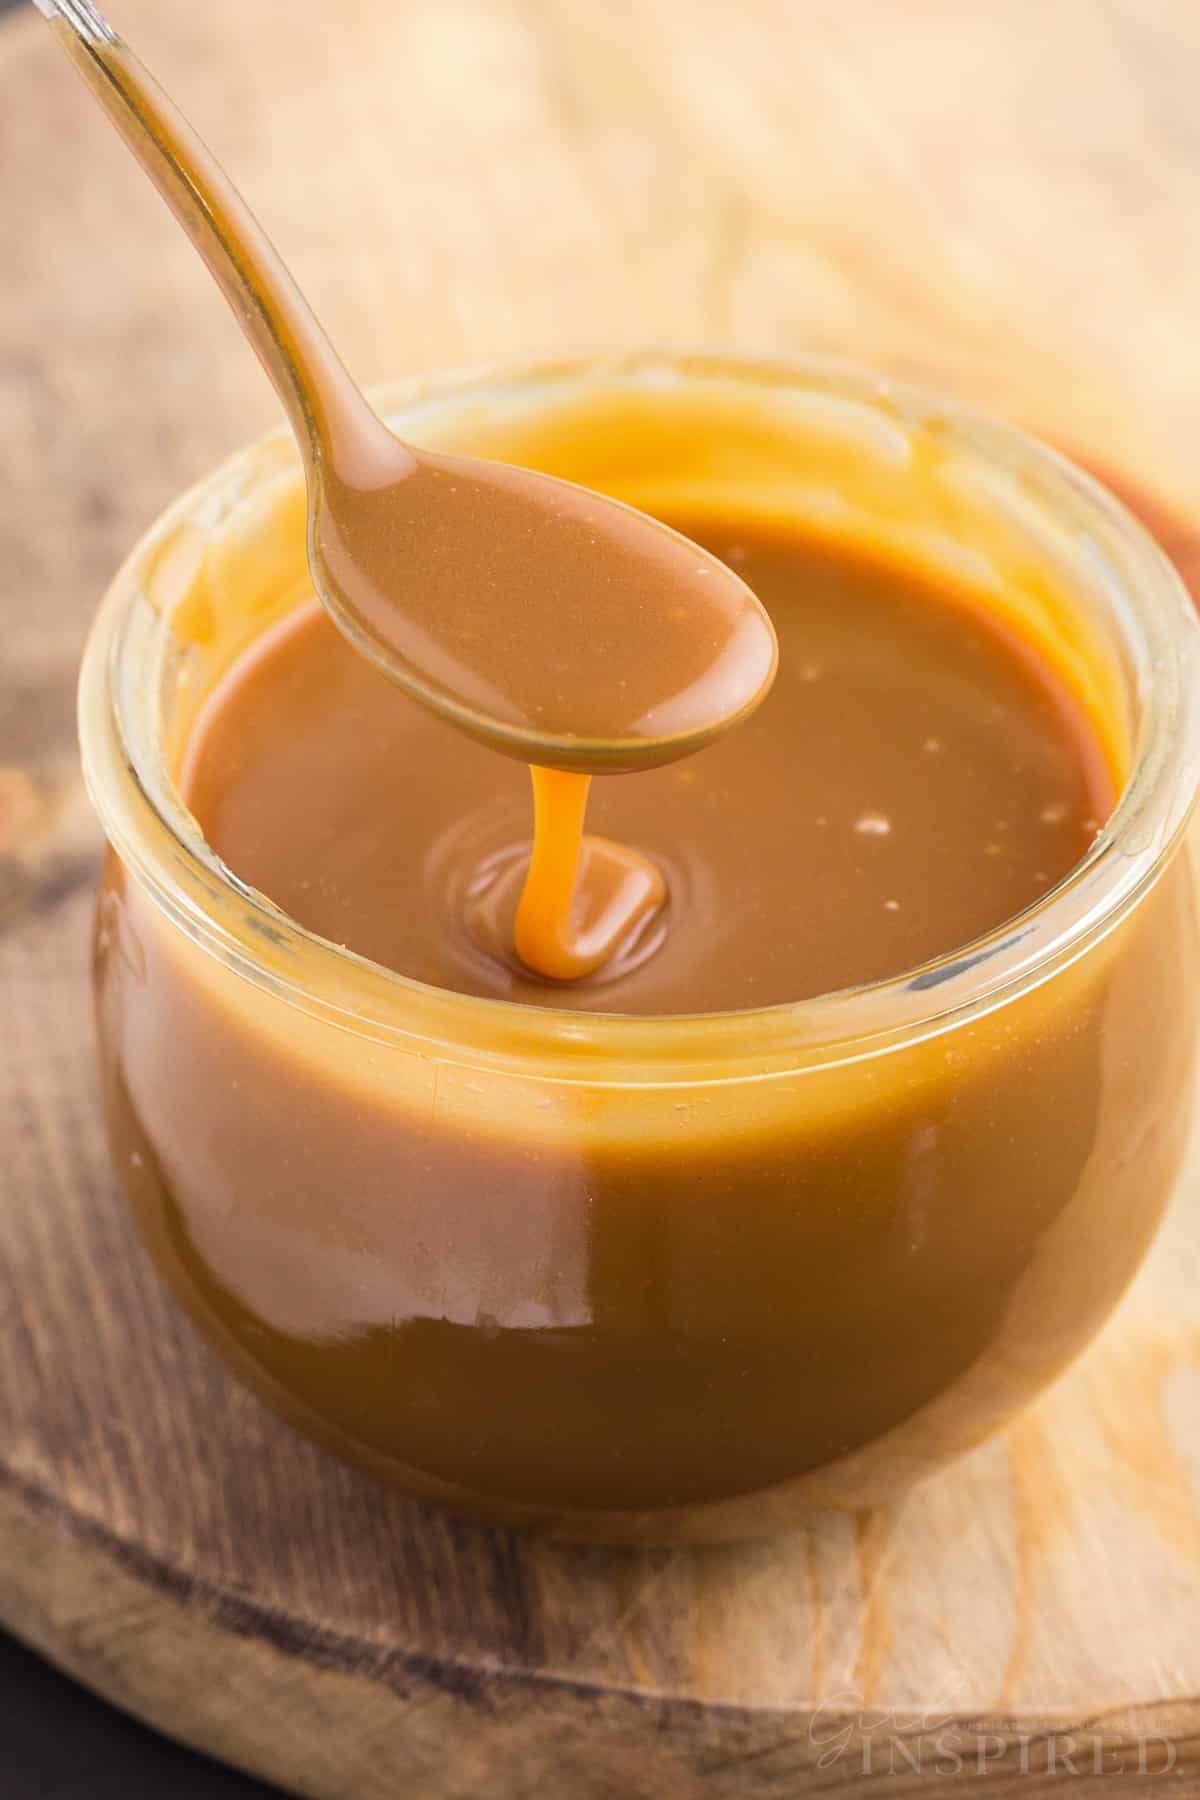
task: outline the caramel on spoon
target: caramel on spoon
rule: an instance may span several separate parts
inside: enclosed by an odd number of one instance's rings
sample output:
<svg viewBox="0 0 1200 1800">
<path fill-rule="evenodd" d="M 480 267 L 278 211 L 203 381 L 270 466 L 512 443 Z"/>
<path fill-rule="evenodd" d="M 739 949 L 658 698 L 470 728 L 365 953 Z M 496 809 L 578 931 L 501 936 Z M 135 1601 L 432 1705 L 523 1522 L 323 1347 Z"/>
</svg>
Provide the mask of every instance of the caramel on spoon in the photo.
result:
<svg viewBox="0 0 1200 1800">
<path fill-rule="evenodd" d="M 393 435 L 355 386 L 290 274 L 231 182 L 186 121 L 89 0 L 36 0 L 89 85 L 190 236 L 228 300 L 283 402 L 303 457 L 308 492 L 308 555 L 315 591 L 343 631 L 409 694 L 489 744 L 534 764 L 586 773 L 649 767 L 691 752 L 732 724 L 764 697 L 774 674 L 777 642 L 768 615 L 745 584 L 721 562 L 669 528 L 611 499 L 545 475 L 478 459 L 416 450 Z"/>
</svg>

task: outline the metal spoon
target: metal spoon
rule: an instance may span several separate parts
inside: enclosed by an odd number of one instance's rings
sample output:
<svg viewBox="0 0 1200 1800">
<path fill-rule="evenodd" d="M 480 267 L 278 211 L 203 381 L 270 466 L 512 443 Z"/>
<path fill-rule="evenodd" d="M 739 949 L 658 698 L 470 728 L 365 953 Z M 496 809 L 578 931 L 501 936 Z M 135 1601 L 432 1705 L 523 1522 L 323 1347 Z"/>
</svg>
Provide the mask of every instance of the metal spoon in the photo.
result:
<svg viewBox="0 0 1200 1800">
<path fill-rule="evenodd" d="M 233 185 L 174 106 L 89 0 L 36 0 L 87 82 L 184 227 L 221 288 L 280 396 L 300 448 L 307 481 L 309 563 L 315 590 L 340 628 L 406 692 L 492 746 L 533 763 L 586 773 L 653 766 L 690 752 L 742 717 L 764 696 L 774 676 L 778 648 L 770 621 L 754 595 L 724 564 L 660 523 L 574 484 L 496 463 L 415 450 L 393 435 L 353 383 L 296 284 Z"/>
</svg>

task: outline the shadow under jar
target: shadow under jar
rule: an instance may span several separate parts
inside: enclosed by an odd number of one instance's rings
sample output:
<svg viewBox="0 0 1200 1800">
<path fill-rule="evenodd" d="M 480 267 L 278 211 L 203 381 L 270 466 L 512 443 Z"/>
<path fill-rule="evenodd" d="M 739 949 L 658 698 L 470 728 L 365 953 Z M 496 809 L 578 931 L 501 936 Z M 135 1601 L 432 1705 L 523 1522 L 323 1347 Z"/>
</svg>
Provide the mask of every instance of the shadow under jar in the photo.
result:
<svg viewBox="0 0 1200 1800">
<path fill-rule="evenodd" d="M 97 915 L 99 1041 L 115 1168 L 161 1273 L 235 1370 L 296 1424 L 379 1475 L 463 1509 L 581 1537 L 660 1541 L 744 1536 L 785 1525 L 807 1507 L 874 1503 L 991 1433 L 1060 1371 L 1096 1331 L 1137 1268 L 1171 1190 L 1191 1108 L 1197 937 L 1184 829 L 1197 783 L 1197 625 L 1181 585 L 1145 533 L 1095 485 L 1031 441 L 932 396 L 839 364 L 647 355 L 408 386 L 385 396 L 395 428 L 416 442 L 541 466 L 665 515 L 800 520 L 963 580 L 1062 671 L 1104 728 L 1123 777 L 1119 805 L 1083 861 L 1037 904 L 989 935 L 901 977 L 788 1005 L 696 1017 L 631 1017 L 522 1006 L 424 987 L 311 935 L 227 871 L 205 842 L 174 785 L 197 711 L 218 677 L 262 630 L 307 600 L 301 475 L 280 435 L 235 458 L 173 507 L 136 548 L 105 599 L 83 663 L 80 724 L 86 776 L 110 844 Z"/>
</svg>

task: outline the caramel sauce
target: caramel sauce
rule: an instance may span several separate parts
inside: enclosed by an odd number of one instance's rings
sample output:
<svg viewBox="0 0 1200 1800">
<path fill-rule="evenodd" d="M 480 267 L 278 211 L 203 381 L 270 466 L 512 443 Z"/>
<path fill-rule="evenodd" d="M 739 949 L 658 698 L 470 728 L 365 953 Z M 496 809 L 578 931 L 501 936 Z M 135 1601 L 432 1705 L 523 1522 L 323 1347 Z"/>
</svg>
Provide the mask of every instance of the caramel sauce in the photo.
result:
<svg viewBox="0 0 1200 1800">
<path fill-rule="evenodd" d="M 344 641 L 304 588 L 302 515 L 291 470 L 264 482 L 211 539 L 176 534 L 140 580 L 183 648 L 169 745 L 184 793 L 219 855 L 313 933 L 372 960 L 363 966 L 281 930 L 206 874 L 189 917 L 214 904 L 238 952 L 225 957 L 162 914 L 140 878 L 110 859 L 99 910 L 97 972 L 104 1079 L 115 1164 L 159 1268 L 217 1347 L 271 1403 L 347 1456 L 415 1492 L 576 1535 L 659 1539 L 739 1535 L 792 1521 L 807 1505 L 871 1505 L 994 1429 L 1079 1351 L 1126 1283 L 1160 1217 L 1190 1118 L 1197 955 L 1188 859 L 1179 856 L 1114 928 L 996 1005 L 943 1019 L 934 990 L 920 1031 L 849 1030 L 883 1002 L 730 1013 L 977 955 L 971 939 L 1041 898 L 1085 853 L 1129 766 L 1132 719 L 1085 612 L 1048 565 L 886 439 L 884 457 L 809 445 L 790 412 L 776 434 L 760 400 L 652 393 L 570 401 L 524 436 L 502 420 L 497 447 L 650 501 L 747 576 L 769 607 L 782 647 L 776 687 L 752 717 L 690 760 L 591 784 L 589 832 L 634 850 L 664 876 L 668 897 L 603 966 L 570 980 L 539 978 L 513 953 L 514 920 L 530 855 L 528 775 L 405 698 Z M 581 796 L 551 783 L 570 814 L 546 927 L 558 954 L 574 854 L 584 855 Z M 828 471 L 842 507 L 821 506 L 808 465 Z M 587 934 L 588 915 L 567 913 L 566 954 Z"/>
<path fill-rule="evenodd" d="M 535 770 L 537 836 L 530 856 L 523 775 L 384 683 L 311 606 L 285 619 L 224 677 L 193 733 L 184 791 L 207 837 L 232 869 L 313 931 L 432 985 L 547 1004 L 639 1012 L 709 1011 L 787 1001 L 896 974 L 971 940 L 1044 895 L 1081 858 L 1114 802 L 1114 774 L 1102 739 L 1067 683 L 962 589 L 852 547 L 743 521 L 736 536 L 694 517 L 687 526 L 744 571 L 769 608 L 783 650 L 775 689 L 750 720 L 695 758 L 643 774 L 595 781 L 591 812 L 599 837 L 583 837 L 587 776 Z"/>
</svg>

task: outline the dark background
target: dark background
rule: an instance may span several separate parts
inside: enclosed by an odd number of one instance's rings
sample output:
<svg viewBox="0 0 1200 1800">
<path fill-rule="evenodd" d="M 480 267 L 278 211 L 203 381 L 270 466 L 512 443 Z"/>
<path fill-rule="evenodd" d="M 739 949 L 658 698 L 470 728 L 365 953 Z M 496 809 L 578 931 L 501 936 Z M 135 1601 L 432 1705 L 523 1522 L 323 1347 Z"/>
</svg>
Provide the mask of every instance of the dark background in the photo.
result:
<svg viewBox="0 0 1200 1800">
<path fill-rule="evenodd" d="M 171 1800 L 266 1800 L 279 1791 L 228 1771 L 206 1758 L 194 1755 L 103 1704 L 10 1638 L 0 1632 L 0 1792 L 5 1800 L 129 1800 L 136 1796 L 169 1796 Z M 0 0 L 0 16 L 23 5 L 26 0 Z"/>
<path fill-rule="evenodd" d="M 169 1741 L 101 1702 L 0 1632 L 0 1792 L 5 1800 L 252 1800 L 268 1800 L 279 1791 L 228 1770 Z M 11 0 L 0 0 L 0 9 L 6 9 Z"/>
</svg>

